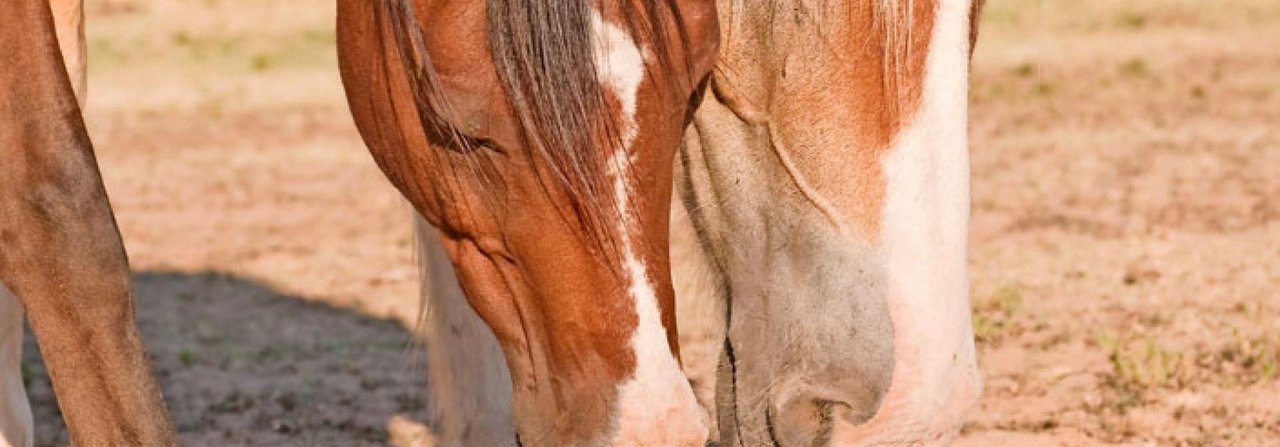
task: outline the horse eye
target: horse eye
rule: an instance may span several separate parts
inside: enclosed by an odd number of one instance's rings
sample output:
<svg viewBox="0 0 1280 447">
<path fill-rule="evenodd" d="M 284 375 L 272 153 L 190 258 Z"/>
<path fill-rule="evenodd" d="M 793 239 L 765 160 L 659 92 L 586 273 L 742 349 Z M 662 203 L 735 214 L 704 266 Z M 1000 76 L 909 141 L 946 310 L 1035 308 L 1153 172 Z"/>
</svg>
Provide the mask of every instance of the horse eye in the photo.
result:
<svg viewBox="0 0 1280 447">
<path fill-rule="evenodd" d="M 474 136 L 460 131 L 454 131 L 452 136 L 441 135 L 445 144 L 442 145 L 449 150 L 461 153 L 470 153 L 482 150 L 492 150 L 501 152 L 502 150 L 499 144 L 491 138 Z"/>
<path fill-rule="evenodd" d="M 464 135 L 464 147 L 460 148 L 463 152 L 472 152 L 480 150 L 491 150 L 501 152 L 502 150 L 496 141 L 485 137 L 475 137 L 467 135 Z"/>
</svg>

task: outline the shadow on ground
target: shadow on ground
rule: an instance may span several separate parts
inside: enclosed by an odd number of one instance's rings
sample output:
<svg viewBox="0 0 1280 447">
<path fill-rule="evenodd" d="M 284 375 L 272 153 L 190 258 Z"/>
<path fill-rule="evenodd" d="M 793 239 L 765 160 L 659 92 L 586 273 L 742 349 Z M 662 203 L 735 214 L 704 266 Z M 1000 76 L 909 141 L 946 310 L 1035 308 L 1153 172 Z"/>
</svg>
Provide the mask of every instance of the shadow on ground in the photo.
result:
<svg viewBox="0 0 1280 447">
<path fill-rule="evenodd" d="M 329 307 L 271 289 L 254 280 L 213 272 L 189 273 L 150 271 L 135 274 L 135 287 L 139 324 L 149 349 L 171 413 L 184 445 L 199 446 L 247 445 L 277 446 L 288 445 L 386 445 L 386 421 L 397 412 L 422 420 L 425 375 L 422 354 L 406 329 L 395 323 L 366 317 L 351 310 Z M 33 339 L 28 335 L 24 349 L 24 373 L 36 420 L 36 446 L 61 446 L 69 443 L 46 373 Z"/>
</svg>

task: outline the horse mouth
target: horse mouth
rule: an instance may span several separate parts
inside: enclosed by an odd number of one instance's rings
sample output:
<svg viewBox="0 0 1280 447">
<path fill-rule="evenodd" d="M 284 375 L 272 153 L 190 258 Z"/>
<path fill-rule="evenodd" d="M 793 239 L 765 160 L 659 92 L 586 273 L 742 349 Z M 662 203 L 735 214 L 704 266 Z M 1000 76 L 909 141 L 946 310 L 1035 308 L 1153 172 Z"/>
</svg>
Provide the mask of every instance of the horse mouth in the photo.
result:
<svg viewBox="0 0 1280 447">
<path fill-rule="evenodd" d="M 740 419 L 737 402 L 738 398 L 738 365 L 730 341 L 726 338 L 724 343 L 716 386 L 717 416 L 721 433 L 720 442 L 708 442 L 707 447 L 746 447 L 744 441 L 743 424 Z M 781 447 L 775 431 L 772 412 L 765 410 L 765 416 L 766 429 L 764 433 L 768 438 L 759 440 L 764 442 L 763 447 Z M 728 396 L 718 396 L 723 393 Z"/>
</svg>

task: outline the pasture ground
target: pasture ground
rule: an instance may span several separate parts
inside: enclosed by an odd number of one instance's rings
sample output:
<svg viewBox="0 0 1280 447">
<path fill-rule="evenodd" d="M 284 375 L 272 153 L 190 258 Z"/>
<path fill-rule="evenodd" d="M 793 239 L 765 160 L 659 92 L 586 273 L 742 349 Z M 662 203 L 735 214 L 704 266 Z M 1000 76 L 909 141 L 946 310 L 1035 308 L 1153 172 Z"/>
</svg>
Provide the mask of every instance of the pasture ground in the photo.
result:
<svg viewBox="0 0 1280 447">
<path fill-rule="evenodd" d="M 973 177 L 972 292 L 986 393 L 963 432 L 960 445 L 1276 445 L 1280 436 L 1280 385 L 1277 381 L 1280 299 L 1280 77 L 1280 4 L 1270 0 L 1078 0 L 989 0 L 974 64 L 971 113 Z M 91 82 L 87 119 L 135 270 L 140 321 L 181 436 L 188 445 L 382 445 L 393 413 L 422 417 L 422 355 L 410 345 L 416 303 L 409 214 L 365 153 L 347 114 L 332 50 L 334 2 L 306 0 L 96 0 L 88 2 Z M 28 342 L 26 357 L 40 446 L 67 443 L 35 345 Z"/>
</svg>

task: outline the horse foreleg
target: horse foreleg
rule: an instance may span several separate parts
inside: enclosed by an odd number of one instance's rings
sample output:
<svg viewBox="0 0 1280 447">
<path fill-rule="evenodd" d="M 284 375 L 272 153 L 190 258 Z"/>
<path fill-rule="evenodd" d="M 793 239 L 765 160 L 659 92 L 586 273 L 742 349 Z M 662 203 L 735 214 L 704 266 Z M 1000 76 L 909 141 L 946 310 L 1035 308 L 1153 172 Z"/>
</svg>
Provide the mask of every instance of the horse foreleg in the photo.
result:
<svg viewBox="0 0 1280 447">
<path fill-rule="evenodd" d="M 52 11 L 47 0 L 0 0 L 0 80 L 0 280 L 19 298 L 38 341 L 74 445 L 174 445 L 176 441 L 134 321 L 128 264 L 64 62 L 60 58 Z"/>
<path fill-rule="evenodd" d="M 513 407 L 512 384 L 505 358 L 494 334 L 469 304 L 456 278 L 452 264 L 442 245 L 437 230 L 418 216 L 415 224 L 421 273 L 424 320 L 424 342 L 428 355 L 428 410 L 429 424 L 440 446 L 514 446 L 516 433 L 512 411 Z"/>
</svg>

